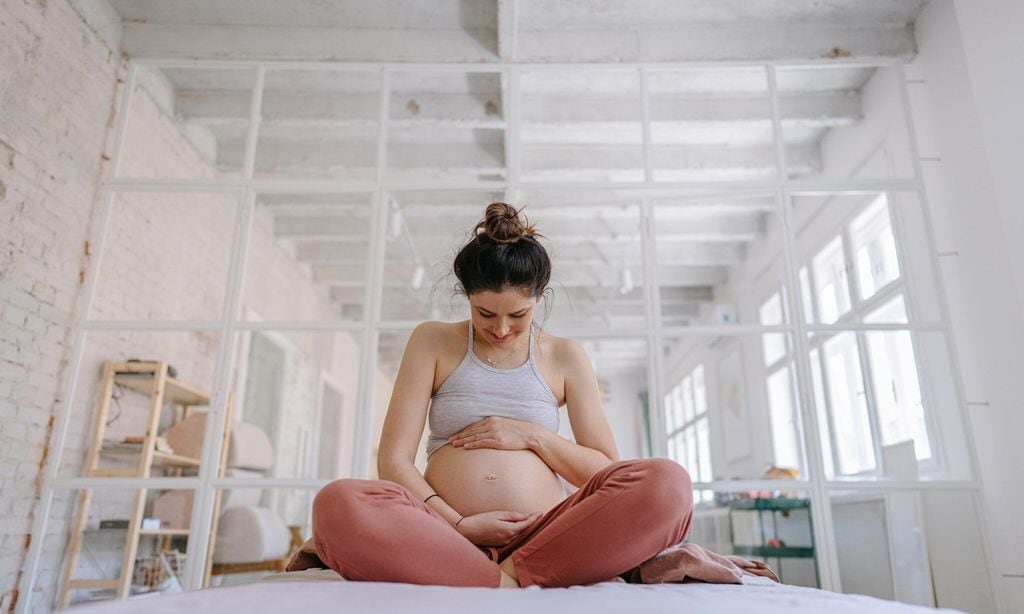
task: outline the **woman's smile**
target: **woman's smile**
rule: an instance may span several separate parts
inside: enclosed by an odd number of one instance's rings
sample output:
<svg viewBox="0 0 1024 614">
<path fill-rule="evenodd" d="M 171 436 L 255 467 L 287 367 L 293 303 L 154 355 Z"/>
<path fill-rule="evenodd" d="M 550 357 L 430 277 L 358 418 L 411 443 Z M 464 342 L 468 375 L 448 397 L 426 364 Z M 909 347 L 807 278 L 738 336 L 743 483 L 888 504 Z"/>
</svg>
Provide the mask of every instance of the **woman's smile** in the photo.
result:
<svg viewBox="0 0 1024 614">
<path fill-rule="evenodd" d="M 503 336 L 500 336 L 492 332 L 491 331 L 490 335 L 493 341 L 498 344 L 504 344 L 506 343 L 515 337 L 516 333 L 511 332 Z"/>
</svg>

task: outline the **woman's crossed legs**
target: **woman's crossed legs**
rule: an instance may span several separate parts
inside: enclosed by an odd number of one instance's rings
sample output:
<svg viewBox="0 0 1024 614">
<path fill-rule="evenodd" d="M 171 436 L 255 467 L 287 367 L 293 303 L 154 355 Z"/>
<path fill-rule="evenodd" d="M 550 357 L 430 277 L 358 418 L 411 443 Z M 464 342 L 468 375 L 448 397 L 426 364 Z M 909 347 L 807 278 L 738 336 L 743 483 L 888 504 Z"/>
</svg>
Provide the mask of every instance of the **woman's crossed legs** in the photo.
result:
<svg viewBox="0 0 1024 614">
<path fill-rule="evenodd" d="M 594 475 L 583 486 L 537 520 L 510 543 L 494 550 L 493 557 L 458 533 L 442 517 L 399 484 L 377 480 L 336 480 L 319 491 L 313 505 L 313 532 L 317 555 L 329 566 L 349 580 L 401 582 L 455 586 L 499 586 L 502 574 L 498 564 L 510 558 L 520 585 L 559 587 L 594 583 L 625 573 L 666 548 L 683 540 L 689 531 L 692 511 L 692 490 L 689 475 L 674 461 L 660 458 L 615 462 Z"/>
</svg>

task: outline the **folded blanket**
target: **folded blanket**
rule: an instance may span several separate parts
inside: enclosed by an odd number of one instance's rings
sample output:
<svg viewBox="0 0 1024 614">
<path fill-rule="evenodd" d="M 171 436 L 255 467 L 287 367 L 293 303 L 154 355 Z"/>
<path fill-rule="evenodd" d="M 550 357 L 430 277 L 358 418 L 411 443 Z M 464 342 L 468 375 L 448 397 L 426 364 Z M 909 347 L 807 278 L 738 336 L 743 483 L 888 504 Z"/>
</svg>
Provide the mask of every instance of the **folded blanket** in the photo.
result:
<svg viewBox="0 0 1024 614">
<path fill-rule="evenodd" d="M 738 556 L 718 554 L 692 543 L 684 543 L 668 548 L 629 572 L 625 579 L 631 583 L 655 584 L 673 582 L 695 581 L 711 583 L 743 584 L 743 575 L 767 577 L 778 583 L 779 579 L 765 562 L 748 560 Z"/>
<path fill-rule="evenodd" d="M 693 543 L 684 543 L 668 548 L 621 577 L 630 583 L 656 584 L 674 582 L 696 582 L 742 584 L 744 575 L 767 577 L 778 583 L 778 577 L 764 562 L 749 560 L 733 555 L 720 555 Z M 287 572 L 327 567 L 317 555 L 312 539 L 308 539 L 292 557 L 285 568 Z"/>
</svg>

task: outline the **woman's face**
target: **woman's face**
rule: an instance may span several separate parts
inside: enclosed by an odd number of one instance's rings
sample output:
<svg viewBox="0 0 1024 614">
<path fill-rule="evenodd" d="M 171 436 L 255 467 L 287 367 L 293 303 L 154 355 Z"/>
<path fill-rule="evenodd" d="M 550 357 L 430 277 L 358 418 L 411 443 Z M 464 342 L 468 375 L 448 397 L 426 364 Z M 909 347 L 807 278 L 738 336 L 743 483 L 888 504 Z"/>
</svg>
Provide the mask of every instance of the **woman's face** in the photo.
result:
<svg viewBox="0 0 1024 614">
<path fill-rule="evenodd" d="M 511 348 L 521 339 L 522 335 L 529 335 L 533 312 L 540 299 L 518 289 L 506 289 L 500 292 L 486 291 L 477 292 L 469 296 L 471 315 L 474 330 L 489 344 L 496 348 Z"/>
</svg>

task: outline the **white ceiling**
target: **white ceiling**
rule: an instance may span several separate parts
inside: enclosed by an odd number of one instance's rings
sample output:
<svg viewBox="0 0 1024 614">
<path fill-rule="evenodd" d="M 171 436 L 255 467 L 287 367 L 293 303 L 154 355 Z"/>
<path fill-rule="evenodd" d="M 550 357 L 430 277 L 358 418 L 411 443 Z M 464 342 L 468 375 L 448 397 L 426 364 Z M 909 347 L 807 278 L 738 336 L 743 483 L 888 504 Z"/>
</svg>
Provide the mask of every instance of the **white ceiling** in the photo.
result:
<svg viewBox="0 0 1024 614">
<path fill-rule="evenodd" d="M 642 181 L 644 172 L 642 87 L 636 69 L 617 67 L 616 62 L 690 62 L 908 58 L 915 52 L 911 24 L 926 0 L 677 0 L 358 1 L 354 0 L 107 0 L 121 18 L 121 47 L 132 57 L 369 62 L 493 63 L 496 70 L 509 61 L 553 65 L 524 67 L 515 101 L 500 72 L 459 71 L 456 65 L 391 73 L 387 173 L 398 181 L 503 179 L 516 170 L 523 181 Z M 536 190 L 508 196 L 500 190 L 401 192 L 392 194 L 403 218 L 402 234 L 387 241 L 383 317 L 400 321 L 453 315 L 451 259 L 490 201 L 511 198 L 527 207 L 555 254 L 555 306 L 550 324 L 566 328 L 592 326 L 619 329 L 644 326 L 643 261 L 639 240 L 641 196 L 655 199 L 656 273 L 667 325 L 683 325 L 705 314 L 718 289 L 743 270 L 765 265 L 751 260 L 750 244 L 766 237 L 775 222 L 770 194 L 740 200 L 672 192 L 642 194 L 623 190 Z M 715 66 L 685 69 L 652 65 L 648 69 L 651 163 L 656 181 L 721 181 L 775 178 L 776 168 L 768 86 L 764 69 Z M 381 83 L 377 70 L 301 70 L 291 67 L 266 72 L 255 171 L 258 177 L 323 178 L 371 182 L 374 178 Z M 363 309 L 370 195 L 300 196 L 260 196 L 258 211 L 310 275 L 339 303 L 339 315 L 357 318 Z M 228 174 L 241 169 L 248 129 L 253 70 L 148 69 L 141 83 L 180 124 L 209 162 Z M 783 140 L 791 177 L 820 171 L 822 138 L 833 128 L 855 125 L 863 118 L 860 90 L 874 68 L 828 66 L 778 71 Z M 606 365 L 644 365 L 643 343 L 604 343 Z M 382 340 L 384 357 L 394 360 L 405 338 L 397 334 Z M 409 284 L 419 258 L 427 272 L 418 290 Z M 563 65 L 580 62 L 608 63 L 585 71 Z M 623 269 L 629 269 L 634 287 L 623 293 Z"/>
</svg>

